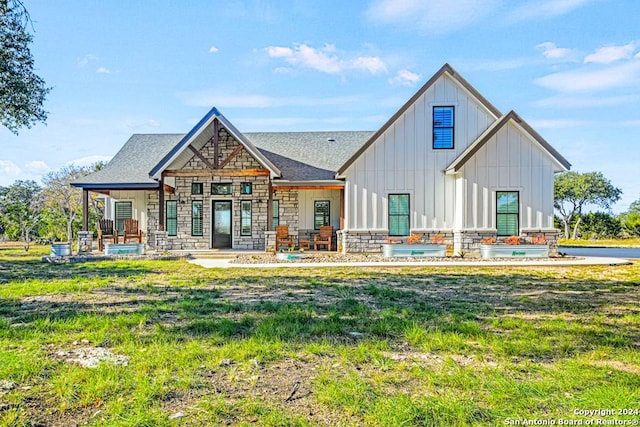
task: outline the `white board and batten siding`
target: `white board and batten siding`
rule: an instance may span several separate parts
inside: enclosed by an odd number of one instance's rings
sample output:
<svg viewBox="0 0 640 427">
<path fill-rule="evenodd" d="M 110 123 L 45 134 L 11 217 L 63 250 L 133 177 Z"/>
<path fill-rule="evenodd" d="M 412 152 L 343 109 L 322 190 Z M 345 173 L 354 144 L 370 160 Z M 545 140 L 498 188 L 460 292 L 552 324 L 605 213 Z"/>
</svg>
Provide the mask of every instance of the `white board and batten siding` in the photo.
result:
<svg viewBox="0 0 640 427">
<path fill-rule="evenodd" d="M 345 195 L 345 230 L 387 230 L 388 194 L 410 194 L 410 226 L 411 230 L 454 229 L 455 211 L 456 176 L 446 176 L 443 171 L 497 118 L 463 86 L 444 74 L 433 84 L 386 129 L 345 171 L 346 180 Z M 454 149 L 432 149 L 432 110 L 434 106 L 455 106 Z"/>
<path fill-rule="evenodd" d="M 298 195 L 299 218 L 298 216 L 299 225 L 298 228 L 301 229 L 314 230 L 314 201 L 329 201 L 330 215 L 329 220 L 335 231 L 340 228 L 340 190 L 299 190 Z"/>
<path fill-rule="evenodd" d="M 509 123 L 501 129 L 464 165 L 458 178 L 464 181 L 463 187 L 465 192 L 466 207 L 461 226 L 465 229 L 496 229 L 496 191 L 518 191 L 520 207 L 520 229 L 553 229 L 553 183 L 556 164 L 549 154 L 541 148 L 539 144 L 514 123 Z"/>
<path fill-rule="evenodd" d="M 133 219 L 137 219 L 139 222 L 139 226 L 141 230 L 147 230 L 147 191 L 111 191 L 110 196 L 105 199 L 105 218 L 115 220 L 115 202 L 124 202 L 128 201 L 132 202 L 132 213 Z"/>
</svg>

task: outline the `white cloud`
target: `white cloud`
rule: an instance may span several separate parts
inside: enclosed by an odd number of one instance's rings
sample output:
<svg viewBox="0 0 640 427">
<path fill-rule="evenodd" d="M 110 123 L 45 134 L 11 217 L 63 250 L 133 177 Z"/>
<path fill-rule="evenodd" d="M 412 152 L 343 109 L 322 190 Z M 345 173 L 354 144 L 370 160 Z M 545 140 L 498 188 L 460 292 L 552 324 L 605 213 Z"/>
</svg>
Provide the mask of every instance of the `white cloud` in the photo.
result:
<svg viewBox="0 0 640 427">
<path fill-rule="evenodd" d="M 13 176 L 17 176 L 21 174 L 22 170 L 16 164 L 9 160 L 0 160 L 0 176 L 2 175 Z"/>
<path fill-rule="evenodd" d="M 439 34 L 451 32 L 468 26 L 491 14 L 501 2 L 497 0 L 376 0 L 367 12 L 367 16 L 374 22 L 396 25 L 428 33 Z"/>
<path fill-rule="evenodd" d="M 389 83 L 393 85 L 398 85 L 405 86 L 409 87 L 414 86 L 421 80 L 422 76 L 419 74 L 414 73 L 406 69 L 401 69 L 393 78 L 389 79 Z"/>
<path fill-rule="evenodd" d="M 213 45 L 209 48 L 209 52 L 212 53 L 216 53 L 220 50 L 215 46 Z"/>
<path fill-rule="evenodd" d="M 520 21 L 532 19 L 539 19 L 552 18 L 564 15 L 594 0 L 548 0 L 544 1 L 536 0 L 532 0 L 511 11 L 508 16 L 509 20 L 514 21 Z"/>
<path fill-rule="evenodd" d="M 597 63 L 608 64 L 619 60 L 631 58 L 636 47 L 635 42 L 620 46 L 610 46 L 599 48 L 593 53 L 584 57 L 584 63 Z"/>
<path fill-rule="evenodd" d="M 96 73 L 110 74 L 110 70 L 108 68 L 104 67 L 99 67 L 96 71 Z"/>
<path fill-rule="evenodd" d="M 77 66 L 81 68 L 82 68 L 89 64 L 89 62 L 94 61 L 99 59 L 97 55 L 91 54 L 86 54 L 86 55 L 82 57 L 78 57 L 76 61 L 77 61 Z"/>
<path fill-rule="evenodd" d="M 51 171 L 51 169 L 47 164 L 46 162 L 38 160 L 34 160 L 34 161 L 27 162 L 25 165 L 26 170 L 28 173 L 37 174 L 43 174 L 47 173 Z"/>
<path fill-rule="evenodd" d="M 147 125 L 151 127 L 160 127 L 160 122 L 154 119 L 151 119 L 147 121 Z"/>
<path fill-rule="evenodd" d="M 94 164 L 98 162 L 106 162 L 110 161 L 112 157 L 108 156 L 100 155 L 91 155 L 71 160 L 66 163 L 67 166 L 73 165 L 78 166 L 89 166 Z"/>
<path fill-rule="evenodd" d="M 349 58 L 347 54 L 342 54 L 346 58 L 341 58 L 334 44 L 326 44 L 321 48 L 317 49 L 305 44 L 296 44 L 293 48 L 278 46 L 270 46 L 264 49 L 269 57 L 276 59 L 282 59 L 290 65 L 296 67 L 306 68 L 329 74 L 339 74 L 349 71 L 361 71 L 373 74 L 387 73 L 387 67 L 384 61 L 380 58 L 376 56 L 357 56 Z M 283 72 L 282 67 L 278 67 L 276 71 Z"/>
<path fill-rule="evenodd" d="M 619 65 L 596 69 L 589 67 L 584 67 L 579 69 L 554 73 L 534 80 L 535 83 L 543 87 L 556 90 L 560 92 L 586 92 L 603 90 L 640 84 L 640 61 L 629 61 Z"/>
<path fill-rule="evenodd" d="M 558 47 L 555 43 L 551 42 L 544 42 L 535 46 L 542 54 L 545 58 L 553 60 L 567 59 L 574 55 L 572 49 Z"/>
</svg>

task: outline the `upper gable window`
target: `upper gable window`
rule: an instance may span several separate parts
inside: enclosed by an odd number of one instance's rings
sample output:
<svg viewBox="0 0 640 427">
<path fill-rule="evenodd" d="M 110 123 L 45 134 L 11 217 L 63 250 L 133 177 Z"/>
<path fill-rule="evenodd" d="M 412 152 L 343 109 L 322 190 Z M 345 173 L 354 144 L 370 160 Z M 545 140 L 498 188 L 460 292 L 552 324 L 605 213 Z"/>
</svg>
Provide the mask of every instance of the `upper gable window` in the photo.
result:
<svg viewBox="0 0 640 427">
<path fill-rule="evenodd" d="M 454 149 L 454 106 L 433 106 L 433 149 Z"/>
</svg>

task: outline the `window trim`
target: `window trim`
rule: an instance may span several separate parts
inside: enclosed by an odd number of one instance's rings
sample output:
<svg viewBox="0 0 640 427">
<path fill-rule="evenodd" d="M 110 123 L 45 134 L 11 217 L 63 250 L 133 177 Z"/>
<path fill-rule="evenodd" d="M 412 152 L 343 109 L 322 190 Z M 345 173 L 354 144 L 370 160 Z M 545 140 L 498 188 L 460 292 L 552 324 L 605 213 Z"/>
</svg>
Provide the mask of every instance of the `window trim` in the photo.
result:
<svg viewBox="0 0 640 427">
<path fill-rule="evenodd" d="M 388 204 L 390 207 L 390 200 L 392 196 L 406 196 L 408 204 L 408 212 L 405 214 L 392 214 L 389 207 L 387 210 L 387 227 L 389 236 L 405 236 L 405 234 L 392 234 L 391 226 L 390 225 L 391 221 L 390 220 L 392 216 L 397 217 L 406 217 L 407 221 L 407 230 L 409 234 L 411 225 L 410 221 L 411 217 L 411 193 L 390 193 L 387 195 L 388 199 Z"/>
<path fill-rule="evenodd" d="M 272 216 L 271 221 L 274 231 L 276 226 L 280 225 L 280 214 L 279 210 L 280 206 L 280 200 L 276 199 L 275 198 L 272 202 Z"/>
<path fill-rule="evenodd" d="M 113 214 L 114 220 L 114 228 L 121 234 L 124 230 L 124 220 L 127 219 L 133 219 L 134 217 L 133 201 L 131 200 L 119 200 L 114 202 L 114 210 Z M 118 217 L 117 215 L 118 211 L 118 207 L 117 209 L 118 204 L 129 204 L 130 206 L 130 216 L 127 218 L 122 218 L 122 228 L 118 228 Z"/>
<path fill-rule="evenodd" d="M 433 105 L 432 108 L 432 149 L 437 150 L 447 150 L 455 148 L 455 105 Z M 436 147 L 436 142 L 435 133 L 436 129 L 451 129 L 451 147 Z M 436 126 L 435 113 L 437 109 L 448 109 L 451 108 L 452 126 Z"/>
<path fill-rule="evenodd" d="M 252 195 L 252 188 L 253 190 L 252 182 L 241 182 L 240 189 L 240 194 L 243 195 Z M 250 190 L 247 192 L 245 192 L 246 189 Z"/>
<path fill-rule="evenodd" d="M 192 182 L 191 185 L 191 194 L 194 195 L 203 195 L 203 191 L 204 191 L 203 187 L 203 183 L 197 182 Z M 199 190 L 194 191 L 194 188 L 199 188 Z"/>
<path fill-rule="evenodd" d="M 247 237 L 252 236 L 252 200 L 240 200 L 240 236 Z M 249 215 L 246 219 L 244 215 L 245 211 L 245 204 L 248 204 L 249 210 L 248 208 Z M 244 228 L 247 224 L 249 227 L 249 231 L 247 234 L 244 230 Z M 248 224 L 244 221 L 248 218 Z"/>
<path fill-rule="evenodd" d="M 202 200 L 193 200 L 191 208 L 191 236 L 200 237 L 204 235 L 204 213 L 203 211 L 204 205 Z M 199 209 L 200 216 L 198 217 L 194 215 L 194 209 L 197 204 L 200 204 L 200 211 Z M 200 234 L 195 234 L 195 227 L 196 221 L 200 221 Z"/>
<path fill-rule="evenodd" d="M 331 204 L 330 200 L 314 200 L 313 219 L 314 226 L 314 230 L 319 230 L 321 226 L 316 224 L 317 211 L 317 207 L 318 203 L 326 203 L 327 205 L 327 210 L 326 215 L 323 215 L 323 222 L 322 226 L 330 225 L 331 223 Z"/>
<path fill-rule="evenodd" d="M 231 182 L 222 182 L 218 183 L 211 183 L 210 194 L 216 196 L 228 196 L 233 195 L 233 183 Z M 230 192 L 226 193 L 215 193 L 213 189 L 214 189 L 214 186 L 230 186 Z"/>
<path fill-rule="evenodd" d="M 520 235 L 519 234 L 520 230 L 520 191 L 516 190 L 496 190 L 496 208 L 495 212 L 496 228 L 496 232 L 498 237 L 502 237 L 514 235 L 513 233 L 504 234 L 500 234 L 498 227 L 498 215 L 514 215 L 514 213 L 500 213 L 498 210 L 498 193 L 515 193 L 517 198 L 517 212 L 515 213 L 516 219 L 516 231 L 515 235 Z"/>
<path fill-rule="evenodd" d="M 165 220 L 167 235 L 170 236 L 177 236 L 178 224 L 178 200 L 167 200 L 165 204 Z M 169 216 L 169 205 L 170 203 L 175 205 L 175 218 Z M 169 225 L 170 221 L 175 221 L 175 234 L 171 234 L 169 230 L 171 229 Z"/>
</svg>

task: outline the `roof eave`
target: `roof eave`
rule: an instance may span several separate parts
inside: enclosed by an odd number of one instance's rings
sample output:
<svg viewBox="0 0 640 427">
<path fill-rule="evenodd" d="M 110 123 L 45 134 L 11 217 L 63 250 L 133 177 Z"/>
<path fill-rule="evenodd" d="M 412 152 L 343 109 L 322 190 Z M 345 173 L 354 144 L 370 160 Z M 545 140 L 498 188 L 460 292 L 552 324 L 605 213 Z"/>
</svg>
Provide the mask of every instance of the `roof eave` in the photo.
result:
<svg viewBox="0 0 640 427">
<path fill-rule="evenodd" d="M 125 189 L 134 190 L 139 190 L 154 189 L 159 188 L 159 183 L 155 182 L 156 183 L 72 183 L 71 186 L 88 190 L 96 189 L 97 190 L 121 190 Z"/>
<path fill-rule="evenodd" d="M 458 173 L 465 164 L 503 127 L 510 121 L 512 121 L 521 128 L 524 132 L 529 134 L 549 155 L 557 165 L 560 171 L 570 170 L 571 164 L 558 152 L 539 134 L 514 111 L 512 111 L 501 117 L 488 128 L 462 153 L 444 170 L 445 174 L 450 175 Z"/>
</svg>

